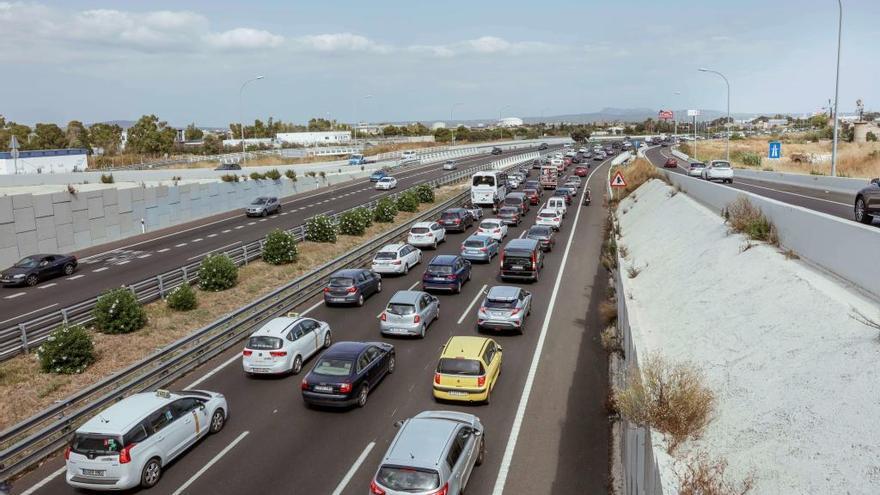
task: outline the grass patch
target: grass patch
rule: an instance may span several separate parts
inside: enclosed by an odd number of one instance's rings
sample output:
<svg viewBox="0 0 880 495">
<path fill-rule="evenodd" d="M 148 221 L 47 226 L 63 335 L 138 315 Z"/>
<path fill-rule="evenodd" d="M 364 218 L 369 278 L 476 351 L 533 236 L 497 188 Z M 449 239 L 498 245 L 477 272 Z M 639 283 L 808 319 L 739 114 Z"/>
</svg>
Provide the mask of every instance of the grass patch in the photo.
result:
<svg viewBox="0 0 880 495">
<path fill-rule="evenodd" d="M 623 355 L 622 341 L 615 326 L 608 326 L 601 332 L 600 337 L 601 343 L 606 352 L 610 353 L 617 353 Z"/>
<path fill-rule="evenodd" d="M 679 495 L 745 495 L 753 489 L 755 482 L 753 474 L 749 474 L 743 481 L 735 482 L 726 479 L 725 473 L 728 465 L 727 459 L 722 458 L 712 459 L 705 451 L 690 457 L 678 465 L 677 474 L 679 489 Z"/>
<path fill-rule="evenodd" d="M 634 279 L 635 278 L 641 273 L 642 269 L 637 267 L 633 264 L 627 268 L 627 274 L 630 279 Z"/>
<path fill-rule="evenodd" d="M 724 211 L 723 215 L 733 231 L 746 235 L 749 239 L 753 240 L 766 242 L 777 246 L 779 241 L 777 231 L 775 227 L 767 218 L 758 207 L 754 206 L 745 196 L 739 196 L 734 202 L 730 203 Z"/>
<path fill-rule="evenodd" d="M 605 327 L 616 325 L 618 314 L 617 303 L 613 300 L 600 301 L 598 308 L 599 316 L 600 320 Z"/>
</svg>

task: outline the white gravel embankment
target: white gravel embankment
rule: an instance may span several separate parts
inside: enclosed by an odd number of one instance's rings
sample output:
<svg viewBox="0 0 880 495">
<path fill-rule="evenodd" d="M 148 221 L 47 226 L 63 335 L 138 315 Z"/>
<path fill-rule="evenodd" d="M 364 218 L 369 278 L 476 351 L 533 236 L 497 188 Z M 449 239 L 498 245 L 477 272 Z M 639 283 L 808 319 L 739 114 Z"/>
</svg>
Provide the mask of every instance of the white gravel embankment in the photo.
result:
<svg viewBox="0 0 880 495">
<path fill-rule="evenodd" d="M 623 269 L 636 265 L 642 272 L 632 279 L 624 275 L 625 293 L 635 341 L 640 357 L 656 352 L 673 361 L 692 361 L 704 371 L 718 400 L 716 416 L 701 440 L 685 444 L 682 453 L 704 450 L 714 457 L 723 456 L 729 461 L 728 478 L 740 479 L 750 472 L 755 474 L 755 494 L 880 494 L 880 341 L 878 333 L 850 317 L 856 309 L 876 320 L 880 320 L 878 303 L 847 287 L 843 282 L 799 260 L 787 259 L 778 248 L 759 243 L 743 252 L 746 238 L 729 232 L 722 219 L 682 193 L 669 197 L 670 187 L 654 179 L 620 204 L 617 213 L 623 235 L 618 244 L 629 250 Z M 665 465 L 664 482 L 673 477 Z"/>
</svg>

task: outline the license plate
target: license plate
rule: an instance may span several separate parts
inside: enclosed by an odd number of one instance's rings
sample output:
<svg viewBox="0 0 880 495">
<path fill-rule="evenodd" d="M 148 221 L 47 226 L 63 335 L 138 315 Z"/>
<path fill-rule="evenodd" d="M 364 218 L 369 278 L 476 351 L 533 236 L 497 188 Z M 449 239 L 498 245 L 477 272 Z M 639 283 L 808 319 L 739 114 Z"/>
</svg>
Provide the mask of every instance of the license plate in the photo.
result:
<svg viewBox="0 0 880 495">
<path fill-rule="evenodd" d="M 459 391 L 449 391 L 449 395 L 456 396 L 466 396 L 467 394 L 467 392 Z"/>
<path fill-rule="evenodd" d="M 520 266 L 511 266 L 511 269 L 514 270 L 524 270 L 524 267 Z"/>
<path fill-rule="evenodd" d="M 101 477 L 105 476 L 105 470 L 82 469 L 83 475 L 90 476 Z"/>
<path fill-rule="evenodd" d="M 269 369 L 265 368 L 252 368 L 252 372 L 255 373 L 268 373 L 269 371 Z"/>
<path fill-rule="evenodd" d="M 335 297 L 330 299 L 334 302 L 344 302 L 345 300 L 345 298 Z"/>
<path fill-rule="evenodd" d="M 332 392 L 333 390 L 332 386 L 316 386 L 315 385 L 314 390 L 318 392 Z"/>
<path fill-rule="evenodd" d="M 490 312 L 490 315 L 493 317 L 502 317 L 506 316 L 504 313 L 500 312 Z"/>
</svg>

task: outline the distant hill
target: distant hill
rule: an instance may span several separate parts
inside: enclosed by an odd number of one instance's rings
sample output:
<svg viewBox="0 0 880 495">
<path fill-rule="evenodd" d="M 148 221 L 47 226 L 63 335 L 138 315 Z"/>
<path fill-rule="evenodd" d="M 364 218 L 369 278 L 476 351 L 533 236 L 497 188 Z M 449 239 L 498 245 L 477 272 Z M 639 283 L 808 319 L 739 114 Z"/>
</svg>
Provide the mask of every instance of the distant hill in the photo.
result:
<svg viewBox="0 0 880 495">
<path fill-rule="evenodd" d="M 541 116 L 523 116 L 510 115 L 510 117 L 521 117 L 526 124 L 532 124 L 541 122 L 552 123 L 558 123 L 562 122 L 571 123 L 624 122 L 632 123 L 641 122 L 649 118 L 656 120 L 659 110 L 647 108 L 634 108 L 630 109 L 609 107 L 596 112 Z M 497 122 L 496 118 L 488 119 L 456 120 L 454 125 L 461 125 L 476 126 L 480 124 L 491 125 Z M 714 110 L 701 110 L 700 121 L 713 120 L 724 116 L 725 112 Z M 674 110 L 677 120 L 691 120 L 687 116 L 687 110 Z M 757 114 L 734 113 L 730 116 L 735 119 L 754 118 Z M 396 125 L 406 125 L 413 121 L 392 122 Z M 420 121 L 429 127 L 434 121 Z"/>
</svg>

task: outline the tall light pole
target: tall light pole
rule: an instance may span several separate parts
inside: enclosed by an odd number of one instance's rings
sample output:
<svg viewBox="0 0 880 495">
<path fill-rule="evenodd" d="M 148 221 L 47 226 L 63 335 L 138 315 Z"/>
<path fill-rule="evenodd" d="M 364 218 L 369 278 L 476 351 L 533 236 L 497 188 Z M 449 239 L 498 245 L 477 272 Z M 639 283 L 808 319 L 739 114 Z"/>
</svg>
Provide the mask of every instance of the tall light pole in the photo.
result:
<svg viewBox="0 0 880 495">
<path fill-rule="evenodd" d="M 677 119 L 675 116 L 675 109 L 673 109 L 674 133 L 673 131 L 674 137 L 677 137 Z M 673 94 L 676 96 L 680 96 L 681 92 L 676 90 Z"/>
<path fill-rule="evenodd" d="M 244 129 L 242 115 L 242 96 L 243 90 L 247 84 L 256 81 L 260 80 L 264 78 L 264 76 L 260 75 L 255 78 L 247 80 L 241 85 L 239 93 L 239 118 L 240 132 L 242 147 L 242 161 L 246 163 L 246 153 L 245 144 Z"/>
<path fill-rule="evenodd" d="M 729 146 L 730 128 L 729 130 L 730 122 L 730 87 L 728 79 L 720 72 L 711 69 L 705 68 L 700 68 L 699 71 L 702 72 L 707 72 L 715 74 L 721 77 L 725 81 L 727 88 L 727 115 L 725 123 L 726 147 L 726 162 L 730 160 Z"/>
<path fill-rule="evenodd" d="M 512 105 L 503 105 L 499 110 L 499 123 L 498 123 L 500 134 L 500 140 L 503 140 L 503 129 L 502 125 L 503 113 L 505 109 L 509 109 Z"/>
<path fill-rule="evenodd" d="M 358 144 L 357 135 L 358 137 L 358 127 L 359 125 L 357 107 L 357 100 L 355 100 L 355 119 L 354 128 L 355 146 L 359 145 Z M 373 94 L 369 94 L 362 97 L 364 100 L 373 98 Z"/>
<path fill-rule="evenodd" d="M 838 125 L 839 121 L 838 112 L 838 99 L 839 83 L 840 61 L 842 26 L 842 4 L 841 0 L 838 0 L 839 10 L 838 39 L 837 52 L 836 75 L 835 86 L 834 109 L 833 145 L 832 150 L 832 168 L 831 175 L 836 176 L 838 138 Z"/>
<path fill-rule="evenodd" d="M 455 133 L 456 127 L 455 127 L 453 122 L 454 116 L 454 112 L 455 108 L 459 106 L 464 105 L 464 103 L 459 102 L 453 104 L 450 109 L 450 124 L 452 127 L 452 146 L 456 145 L 455 144 Z"/>
</svg>

